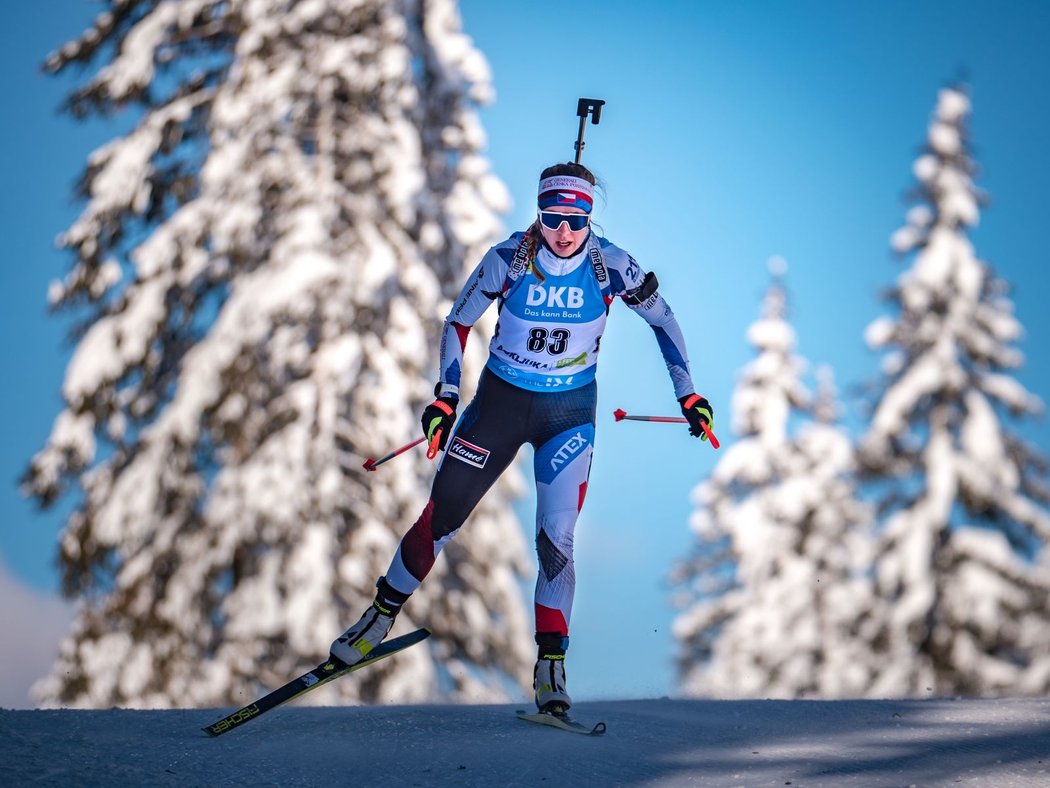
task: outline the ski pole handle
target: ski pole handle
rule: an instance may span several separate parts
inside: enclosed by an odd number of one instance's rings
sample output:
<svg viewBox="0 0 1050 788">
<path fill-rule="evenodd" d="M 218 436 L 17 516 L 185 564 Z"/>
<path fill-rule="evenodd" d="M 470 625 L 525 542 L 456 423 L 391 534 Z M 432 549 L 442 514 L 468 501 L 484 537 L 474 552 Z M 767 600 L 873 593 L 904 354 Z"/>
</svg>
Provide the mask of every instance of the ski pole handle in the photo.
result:
<svg viewBox="0 0 1050 788">
<path fill-rule="evenodd" d="M 431 440 L 427 448 L 427 459 L 432 460 L 436 456 L 440 449 L 441 441 L 443 430 L 439 428 L 435 431 Z"/>
<path fill-rule="evenodd" d="M 701 427 L 714 449 L 719 449 L 720 445 L 719 441 L 711 430 L 706 422 L 701 421 L 700 423 Z"/>
<path fill-rule="evenodd" d="M 378 466 L 388 461 L 425 441 L 426 437 L 422 437 L 397 449 L 378 460 L 370 458 L 366 460 L 363 464 L 364 469 L 371 472 L 376 470 Z"/>
<path fill-rule="evenodd" d="M 617 422 L 624 420 L 630 420 L 647 422 L 670 423 L 688 423 L 687 419 L 683 417 L 649 416 L 629 415 L 622 409 L 618 409 L 614 411 L 614 417 Z M 706 422 L 701 421 L 701 427 L 705 433 L 713 448 L 718 450 L 720 443 L 708 426 Z"/>
</svg>

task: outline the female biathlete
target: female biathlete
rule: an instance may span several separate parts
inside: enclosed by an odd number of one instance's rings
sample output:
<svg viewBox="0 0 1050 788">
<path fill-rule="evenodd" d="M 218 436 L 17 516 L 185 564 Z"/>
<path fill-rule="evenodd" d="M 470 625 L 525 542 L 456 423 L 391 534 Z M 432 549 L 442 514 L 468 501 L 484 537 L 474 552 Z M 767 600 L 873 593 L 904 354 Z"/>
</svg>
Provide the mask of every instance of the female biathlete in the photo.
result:
<svg viewBox="0 0 1050 788">
<path fill-rule="evenodd" d="M 692 435 L 706 439 L 699 422 L 712 423 L 712 407 L 693 390 L 682 333 L 670 307 L 658 292 L 656 276 L 643 271 L 628 253 L 590 231 L 595 178 L 582 164 L 566 163 L 547 168 L 540 176 L 537 221 L 524 233 L 517 233 L 488 251 L 467 282 L 444 323 L 440 347 L 440 374 L 434 401 L 422 412 L 422 430 L 434 448 L 447 450 L 438 467 L 428 503 L 399 546 L 368 611 L 332 644 L 330 654 L 348 664 L 356 664 L 386 637 L 400 609 L 425 578 L 440 552 L 526 441 L 533 446 L 537 498 L 536 541 L 539 569 L 535 592 L 535 626 L 538 655 L 534 673 L 534 695 L 539 711 L 562 714 L 570 707 L 564 668 L 574 590 L 573 533 L 587 487 L 595 434 L 596 362 L 610 305 L 617 296 L 652 327 Z M 495 300 L 500 314 L 474 398 L 456 424 L 464 343 L 472 326 Z"/>
</svg>

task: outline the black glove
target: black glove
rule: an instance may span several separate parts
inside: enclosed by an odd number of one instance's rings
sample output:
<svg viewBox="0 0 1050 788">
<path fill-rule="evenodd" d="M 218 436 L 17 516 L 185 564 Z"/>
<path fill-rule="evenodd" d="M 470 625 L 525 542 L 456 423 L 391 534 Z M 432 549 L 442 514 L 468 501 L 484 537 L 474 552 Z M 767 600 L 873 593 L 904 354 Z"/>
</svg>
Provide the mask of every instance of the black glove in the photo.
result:
<svg viewBox="0 0 1050 788">
<path fill-rule="evenodd" d="M 700 437 L 702 441 L 706 441 L 707 437 L 701 427 L 701 422 L 706 423 L 709 429 L 713 429 L 713 409 L 709 402 L 703 397 L 692 393 L 679 399 L 682 411 L 689 424 L 689 431 L 692 436 Z"/>
<path fill-rule="evenodd" d="M 428 456 L 432 458 L 436 452 L 444 448 L 455 422 L 458 398 L 446 396 L 438 398 L 424 409 L 421 418 L 422 429 L 428 443 Z"/>
</svg>

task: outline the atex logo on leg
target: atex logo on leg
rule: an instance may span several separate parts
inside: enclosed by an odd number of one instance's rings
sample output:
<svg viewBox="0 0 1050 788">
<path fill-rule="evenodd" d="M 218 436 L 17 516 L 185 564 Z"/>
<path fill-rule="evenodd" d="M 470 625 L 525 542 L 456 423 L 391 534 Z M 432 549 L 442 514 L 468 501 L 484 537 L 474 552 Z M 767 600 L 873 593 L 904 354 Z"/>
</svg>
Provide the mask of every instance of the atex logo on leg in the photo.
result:
<svg viewBox="0 0 1050 788">
<path fill-rule="evenodd" d="M 484 468 L 490 453 L 488 450 L 470 443 L 458 437 L 453 438 L 452 442 L 448 448 L 447 453 L 466 463 L 474 466 L 478 468 Z"/>
<path fill-rule="evenodd" d="M 578 453 L 580 449 L 588 445 L 588 441 L 581 432 L 577 432 L 565 441 L 550 460 L 550 464 L 551 470 L 556 471 Z"/>
</svg>

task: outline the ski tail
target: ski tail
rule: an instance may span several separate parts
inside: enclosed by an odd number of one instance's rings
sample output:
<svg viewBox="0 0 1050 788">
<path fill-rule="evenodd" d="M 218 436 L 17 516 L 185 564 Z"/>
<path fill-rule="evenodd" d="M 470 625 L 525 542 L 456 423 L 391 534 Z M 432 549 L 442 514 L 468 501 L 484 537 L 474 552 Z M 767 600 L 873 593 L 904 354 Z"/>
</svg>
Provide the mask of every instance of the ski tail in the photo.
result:
<svg viewBox="0 0 1050 788">
<path fill-rule="evenodd" d="M 219 736 L 256 718 L 262 714 L 299 697 L 342 676 L 378 662 L 426 639 L 432 634 L 430 628 L 421 628 L 413 632 L 382 643 L 370 652 L 366 658 L 352 666 L 348 666 L 340 660 L 332 658 L 321 663 L 317 667 L 264 696 L 210 725 L 201 729 L 212 736 Z"/>
</svg>

